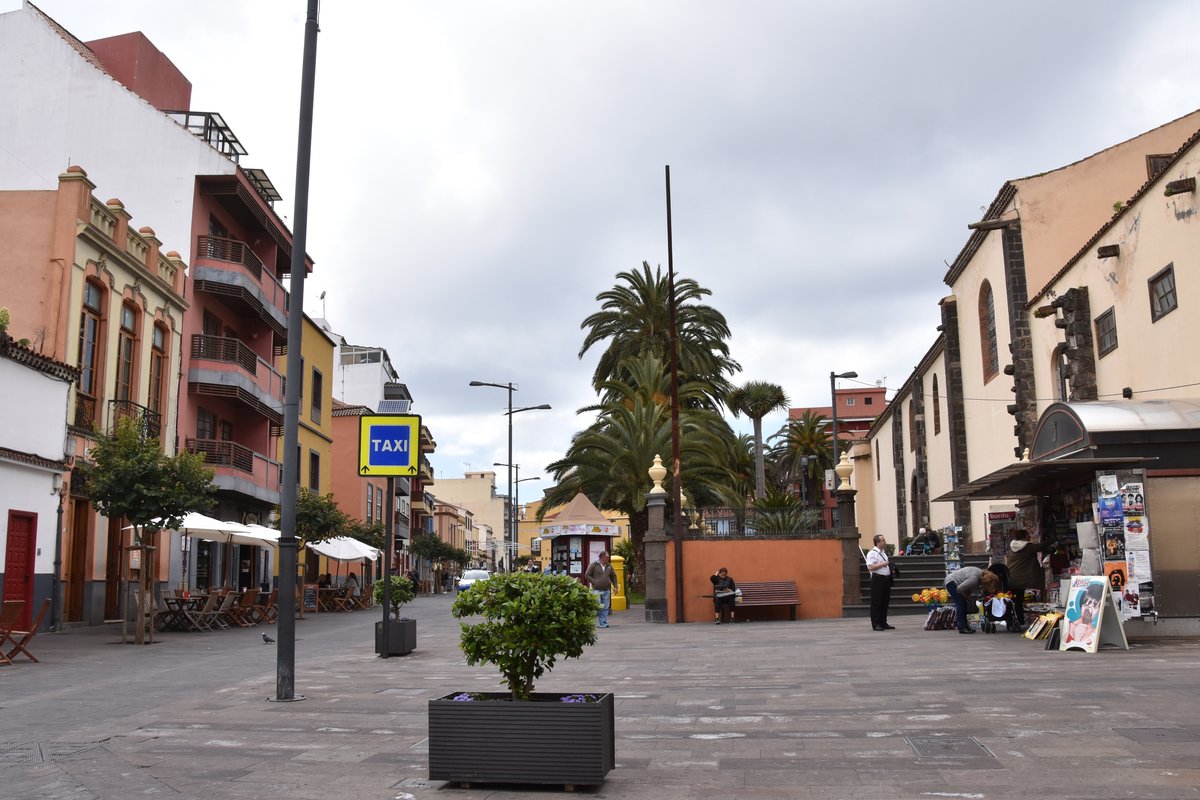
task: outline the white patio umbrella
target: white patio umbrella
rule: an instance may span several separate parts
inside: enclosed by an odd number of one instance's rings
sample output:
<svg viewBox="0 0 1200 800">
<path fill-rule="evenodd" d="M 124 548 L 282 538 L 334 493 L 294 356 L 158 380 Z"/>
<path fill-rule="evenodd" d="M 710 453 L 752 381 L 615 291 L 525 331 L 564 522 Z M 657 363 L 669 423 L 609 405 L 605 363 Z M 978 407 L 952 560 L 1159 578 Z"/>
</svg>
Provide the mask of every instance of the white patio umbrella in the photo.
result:
<svg viewBox="0 0 1200 800">
<path fill-rule="evenodd" d="M 364 559 L 374 562 L 380 556 L 381 551 L 358 540 L 350 537 L 336 537 L 320 542 L 307 544 L 308 548 L 329 558 L 342 561 L 355 561 Z"/>
</svg>

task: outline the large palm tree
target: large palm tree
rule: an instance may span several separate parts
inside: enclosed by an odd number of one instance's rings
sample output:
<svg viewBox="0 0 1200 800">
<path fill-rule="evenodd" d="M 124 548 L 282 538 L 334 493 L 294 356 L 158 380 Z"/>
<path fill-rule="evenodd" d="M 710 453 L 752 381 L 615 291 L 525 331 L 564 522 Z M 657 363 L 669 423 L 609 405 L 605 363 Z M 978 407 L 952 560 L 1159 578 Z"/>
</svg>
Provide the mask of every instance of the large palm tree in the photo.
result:
<svg viewBox="0 0 1200 800">
<path fill-rule="evenodd" d="M 600 412 L 594 424 L 576 434 L 563 458 L 546 466 L 557 484 L 546 492 L 542 510 L 569 502 L 578 493 L 583 492 L 598 508 L 615 509 L 630 516 L 631 538 L 640 555 L 646 526 L 645 497 L 651 486 L 647 473 L 655 457 L 671 454 L 671 415 L 669 397 L 662 392 L 662 376 L 652 363 L 630 363 L 625 366 L 635 374 L 648 370 L 657 381 L 645 387 L 617 381 L 604 381 L 603 386 L 612 399 L 589 408 Z M 734 434 L 717 412 L 702 408 L 683 408 L 680 413 L 681 461 L 685 491 L 697 500 L 717 497 L 727 484 L 728 472 L 719 454 L 724 451 L 723 439 Z M 703 392 L 696 383 L 680 386 L 681 398 Z M 657 362 L 653 356 L 636 361 Z"/>
<path fill-rule="evenodd" d="M 801 484 L 805 487 L 803 494 L 815 496 L 814 481 L 824 474 L 826 469 L 832 468 L 830 431 L 824 416 L 807 410 L 801 419 L 791 419 L 773 436 L 769 437 L 768 441 L 780 440 L 771 448 L 771 457 L 777 482 L 785 486 Z"/>
<path fill-rule="evenodd" d="M 762 433 L 762 420 L 767 414 L 788 408 L 788 399 L 782 387 L 771 383 L 759 381 L 751 381 L 730 391 L 726 397 L 726 404 L 735 416 L 744 414 L 752 420 L 754 429 L 755 459 L 755 497 L 760 499 L 765 496 L 765 458 Z"/>
<path fill-rule="evenodd" d="M 658 356 L 664 365 L 668 364 L 670 333 L 667 276 L 644 261 L 641 269 L 618 273 L 616 286 L 597 295 L 601 310 L 588 316 L 580 325 L 586 333 L 579 354 L 580 359 L 594 346 L 607 342 L 593 375 L 593 385 L 598 389 L 608 379 L 628 381 L 630 376 L 622 369 L 628 358 L 649 354 Z M 724 316 L 712 307 L 698 302 L 712 293 L 691 279 L 677 278 L 675 284 L 676 321 L 679 382 L 698 380 L 708 385 L 705 405 L 715 409 L 731 386 L 727 377 L 740 370 L 740 365 L 730 357 L 727 341 L 731 334 Z"/>
</svg>

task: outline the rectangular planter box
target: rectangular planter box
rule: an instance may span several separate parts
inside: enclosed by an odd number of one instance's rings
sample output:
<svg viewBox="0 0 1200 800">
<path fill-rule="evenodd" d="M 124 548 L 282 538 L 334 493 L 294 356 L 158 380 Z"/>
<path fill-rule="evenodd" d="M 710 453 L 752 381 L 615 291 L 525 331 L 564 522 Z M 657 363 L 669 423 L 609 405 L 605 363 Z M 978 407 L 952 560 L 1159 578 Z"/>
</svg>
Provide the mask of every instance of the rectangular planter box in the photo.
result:
<svg viewBox="0 0 1200 800">
<path fill-rule="evenodd" d="M 413 651 L 416 645 L 416 619 L 403 619 L 398 621 L 391 621 L 388 626 L 388 655 L 405 655 Z M 380 654 L 384 653 L 383 644 L 383 622 L 379 621 L 375 623 L 375 652 Z"/>
<path fill-rule="evenodd" d="M 596 694 L 598 703 L 562 703 L 562 694 L 534 693 L 531 702 L 512 702 L 508 693 L 476 693 L 486 699 L 469 701 L 452 701 L 457 692 L 429 701 L 429 779 L 463 783 L 560 784 L 567 786 L 592 786 L 601 784 L 615 764 L 614 706 L 613 694 Z"/>
</svg>

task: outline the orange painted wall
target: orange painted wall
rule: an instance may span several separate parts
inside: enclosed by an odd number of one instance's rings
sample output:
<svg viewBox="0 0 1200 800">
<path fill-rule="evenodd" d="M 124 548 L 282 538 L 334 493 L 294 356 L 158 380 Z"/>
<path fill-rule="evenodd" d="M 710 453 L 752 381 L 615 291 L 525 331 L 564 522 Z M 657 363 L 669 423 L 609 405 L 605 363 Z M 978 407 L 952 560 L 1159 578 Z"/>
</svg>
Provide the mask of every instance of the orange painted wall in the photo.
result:
<svg viewBox="0 0 1200 800">
<path fill-rule="evenodd" d="M 800 603 L 797 609 L 797 619 L 840 618 L 842 614 L 842 567 L 841 544 L 837 539 L 727 539 L 707 538 L 702 540 L 687 540 L 683 542 L 684 608 L 686 622 L 711 622 L 713 615 L 712 599 L 701 596 L 712 593 L 711 575 L 720 567 L 726 567 L 735 582 L 796 580 Z M 738 607 L 737 618 L 752 620 L 788 619 L 790 609 L 782 607 Z M 673 543 L 668 542 L 666 565 L 668 605 L 668 620 L 675 622 L 675 576 Z"/>
</svg>

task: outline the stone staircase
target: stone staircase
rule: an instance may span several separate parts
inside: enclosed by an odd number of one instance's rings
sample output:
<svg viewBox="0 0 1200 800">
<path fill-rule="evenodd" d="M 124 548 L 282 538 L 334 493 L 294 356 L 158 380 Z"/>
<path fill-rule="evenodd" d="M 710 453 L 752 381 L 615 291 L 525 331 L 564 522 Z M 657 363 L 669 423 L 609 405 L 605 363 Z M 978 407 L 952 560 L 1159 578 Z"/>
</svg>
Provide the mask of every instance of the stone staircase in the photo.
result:
<svg viewBox="0 0 1200 800">
<path fill-rule="evenodd" d="M 901 574 L 892 588 L 889 616 L 927 614 L 929 609 L 924 605 L 912 602 L 911 595 L 925 588 L 943 585 L 946 573 L 944 555 L 893 556 L 891 561 L 899 567 Z M 865 564 L 860 564 L 861 603 L 856 605 L 843 605 L 843 617 L 869 617 L 870 589 L 870 579 Z M 987 553 L 963 556 L 962 564 L 983 568 L 990 562 Z"/>
</svg>

